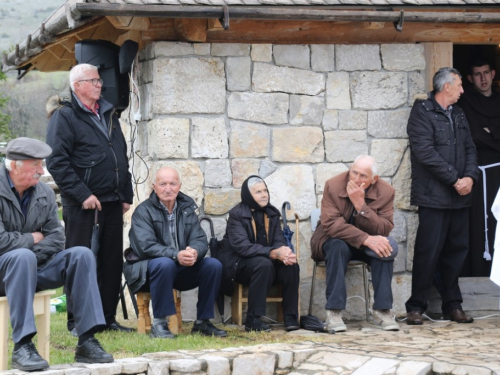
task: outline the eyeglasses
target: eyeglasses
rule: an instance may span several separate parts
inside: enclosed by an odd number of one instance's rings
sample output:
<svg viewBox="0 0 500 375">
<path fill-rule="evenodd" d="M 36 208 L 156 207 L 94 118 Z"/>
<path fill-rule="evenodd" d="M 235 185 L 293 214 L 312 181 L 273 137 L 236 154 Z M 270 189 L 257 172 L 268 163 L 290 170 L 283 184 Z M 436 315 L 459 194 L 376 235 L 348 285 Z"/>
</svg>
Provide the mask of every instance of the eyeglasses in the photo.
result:
<svg viewBox="0 0 500 375">
<path fill-rule="evenodd" d="M 97 85 L 99 82 L 102 86 L 103 84 L 103 79 L 99 78 L 100 79 L 94 78 L 90 79 L 86 79 L 78 81 L 79 82 L 86 81 L 91 82 L 93 86 L 97 86 Z"/>
</svg>

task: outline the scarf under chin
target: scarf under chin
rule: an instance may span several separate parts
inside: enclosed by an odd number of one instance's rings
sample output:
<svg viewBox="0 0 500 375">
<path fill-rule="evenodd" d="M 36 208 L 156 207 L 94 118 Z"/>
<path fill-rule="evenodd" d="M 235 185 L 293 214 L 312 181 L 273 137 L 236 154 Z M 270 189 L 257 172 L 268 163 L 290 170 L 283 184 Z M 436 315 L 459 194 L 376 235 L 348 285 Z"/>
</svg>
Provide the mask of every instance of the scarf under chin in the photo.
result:
<svg viewBox="0 0 500 375">
<path fill-rule="evenodd" d="M 254 199 L 249 189 L 248 184 L 249 179 L 253 178 L 254 177 L 260 178 L 260 176 L 252 175 L 251 174 L 243 183 L 241 189 L 241 198 L 242 202 L 254 210 L 264 212 L 269 204 L 270 200 L 270 194 L 269 196 L 268 205 L 264 207 L 261 207 Z M 263 179 L 262 180 L 266 186 L 267 189 L 267 185 Z M 268 193 L 269 195 L 269 190 Z"/>
</svg>

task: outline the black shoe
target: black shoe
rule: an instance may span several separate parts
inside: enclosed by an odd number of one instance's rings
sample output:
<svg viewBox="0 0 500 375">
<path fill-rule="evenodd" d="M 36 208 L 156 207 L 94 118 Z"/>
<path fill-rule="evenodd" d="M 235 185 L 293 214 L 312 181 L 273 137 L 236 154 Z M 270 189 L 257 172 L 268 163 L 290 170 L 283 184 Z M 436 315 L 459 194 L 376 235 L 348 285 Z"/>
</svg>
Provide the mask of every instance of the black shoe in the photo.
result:
<svg viewBox="0 0 500 375">
<path fill-rule="evenodd" d="M 74 328 L 70 330 L 70 334 L 75 337 L 78 337 L 78 333 L 76 329 L 77 328 Z"/>
<path fill-rule="evenodd" d="M 165 321 L 164 322 L 153 324 L 151 328 L 150 337 L 157 338 L 164 338 L 171 339 L 175 338 L 175 335 L 169 330 L 168 323 L 169 322 Z"/>
<path fill-rule="evenodd" d="M 407 313 L 407 324 L 410 325 L 421 325 L 423 324 L 423 320 L 422 313 L 418 311 L 412 311 Z"/>
<path fill-rule="evenodd" d="M 18 369 L 22 371 L 40 371 L 49 368 L 48 362 L 41 357 L 38 352 L 35 346 L 32 342 L 28 342 L 12 352 L 12 358 L 11 367 L 14 369 Z"/>
<path fill-rule="evenodd" d="M 285 330 L 289 332 L 290 331 L 298 330 L 300 327 L 299 323 L 294 315 L 286 315 L 284 319 L 284 322 Z"/>
<path fill-rule="evenodd" d="M 207 320 L 197 321 L 195 322 L 192 329 L 191 333 L 199 333 L 205 336 L 210 336 L 225 337 L 227 336 L 227 332 L 214 326 L 210 321 L 211 320 L 205 319 Z"/>
<path fill-rule="evenodd" d="M 245 323 L 245 331 L 249 332 L 253 331 L 258 332 L 270 332 L 271 330 L 270 326 L 263 322 L 261 320 L 259 316 L 248 316 Z"/>
<path fill-rule="evenodd" d="M 126 332 L 133 332 L 136 330 L 133 328 L 126 327 L 121 325 L 116 322 L 113 322 L 105 327 L 103 330 L 103 331 L 107 331 Z"/>
<path fill-rule="evenodd" d="M 114 361 L 113 356 L 105 351 L 102 347 L 97 339 L 92 337 L 85 341 L 82 345 L 77 345 L 75 352 L 75 362 L 92 363 L 109 363 Z"/>
</svg>

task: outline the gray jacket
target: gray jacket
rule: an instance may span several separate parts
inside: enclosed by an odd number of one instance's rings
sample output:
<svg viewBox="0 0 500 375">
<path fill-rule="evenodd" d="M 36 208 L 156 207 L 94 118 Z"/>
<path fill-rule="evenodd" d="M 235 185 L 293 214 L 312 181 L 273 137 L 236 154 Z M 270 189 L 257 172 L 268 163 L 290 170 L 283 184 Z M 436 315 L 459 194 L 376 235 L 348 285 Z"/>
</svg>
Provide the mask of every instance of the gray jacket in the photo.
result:
<svg viewBox="0 0 500 375">
<path fill-rule="evenodd" d="M 124 265 L 124 274 L 132 293 L 136 293 L 146 284 L 148 259 L 166 257 L 177 261 L 177 250 L 170 242 L 170 233 L 167 218 L 167 213 L 161 204 L 154 190 L 148 199 L 140 204 L 135 210 L 132 219 L 131 229 L 129 233 L 130 245 L 136 259 L 132 260 L 128 257 Z M 198 260 L 203 259 L 208 251 L 208 243 L 206 235 L 200 225 L 195 211 L 198 207 L 193 199 L 180 192 L 177 197 L 176 220 L 176 226 L 179 249 L 185 249 L 188 245 L 198 251 Z"/>
<path fill-rule="evenodd" d="M 64 235 L 63 228 L 58 217 L 57 206 L 53 190 L 43 182 L 39 182 L 31 193 L 31 198 L 29 203 L 27 217 L 24 217 L 19 202 L 10 187 L 7 175 L 8 172 L 3 163 L 0 168 L 0 256 L 9 251 L 21 248 L 26 248 L 32 250 L 35 254 L 37 258 L 38 266 L 44 263 L 54 255 L 64 249 Z M 42 232 L 46 237 L 35 246 L 33 237 L 31 233 L 37 231 Z"/>
</svg>

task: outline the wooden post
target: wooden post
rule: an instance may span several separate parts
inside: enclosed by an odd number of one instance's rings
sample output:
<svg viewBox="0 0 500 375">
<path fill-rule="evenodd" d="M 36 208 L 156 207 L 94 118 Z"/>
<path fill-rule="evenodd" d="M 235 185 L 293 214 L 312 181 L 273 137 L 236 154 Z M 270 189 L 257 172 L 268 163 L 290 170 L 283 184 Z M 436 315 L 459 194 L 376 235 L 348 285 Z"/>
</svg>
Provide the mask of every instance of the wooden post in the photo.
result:
<svg viewBox="0 0 500 375">
<path fill-rule="evenodd" d="M 425 86 L 426 92 L 433 90 L 432 80 L 434 75 L 436 71 L 443 67 L 453 67 L 453 43 L 449 42 L 438 42 L 436 43 L 421 43 L 424 47 L 424 54 L 426 62 L 425 77 Z"/>
</svg>

